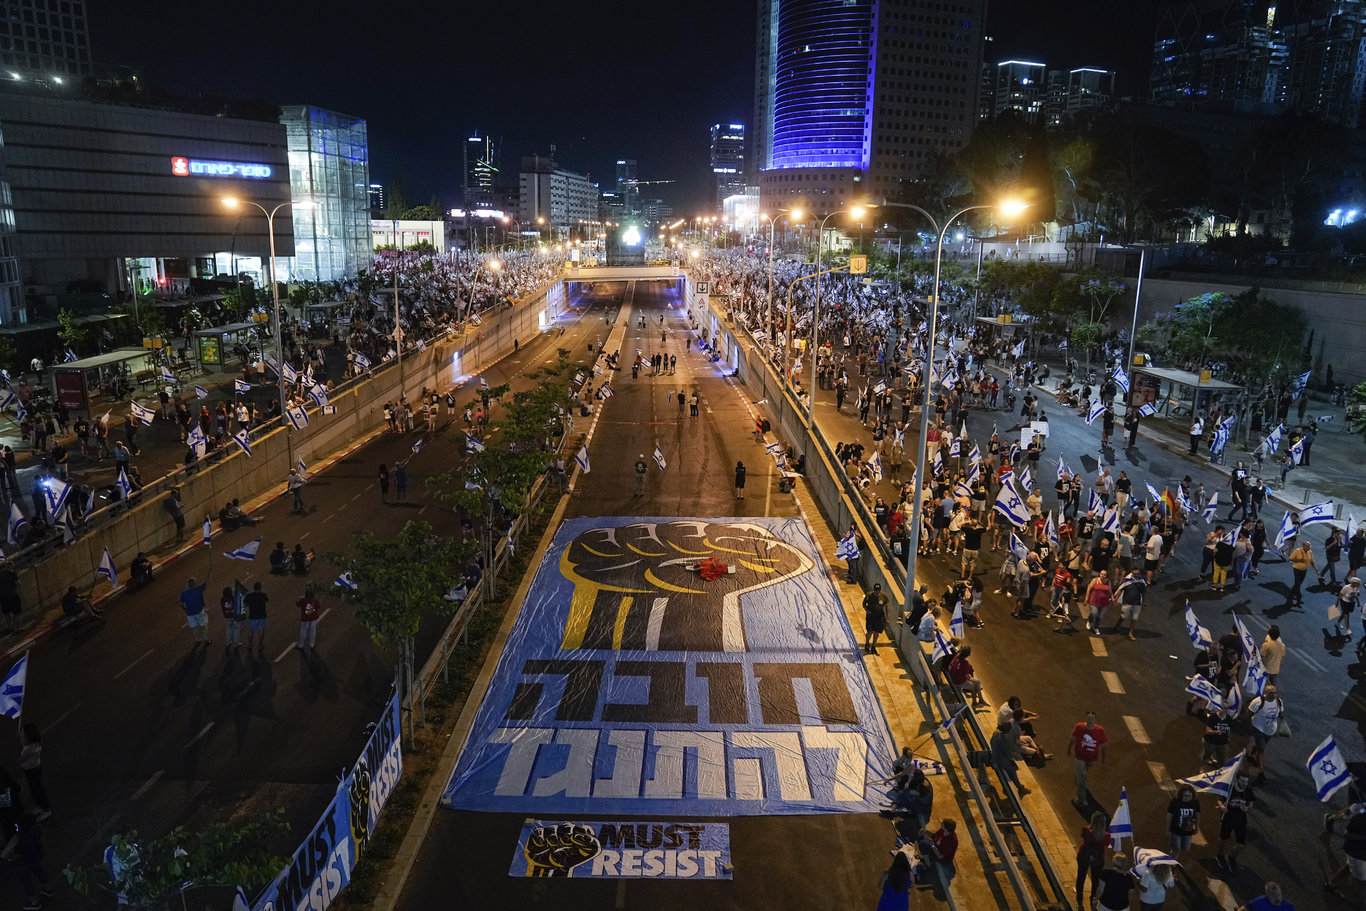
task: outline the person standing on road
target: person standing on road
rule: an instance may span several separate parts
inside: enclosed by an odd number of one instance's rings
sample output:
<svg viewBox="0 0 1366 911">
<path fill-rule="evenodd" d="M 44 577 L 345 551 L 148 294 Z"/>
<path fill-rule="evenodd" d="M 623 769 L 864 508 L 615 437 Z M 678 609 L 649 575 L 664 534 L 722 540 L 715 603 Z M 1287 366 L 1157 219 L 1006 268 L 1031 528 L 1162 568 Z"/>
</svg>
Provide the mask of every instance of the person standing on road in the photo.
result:
<svg viewBox="0 0 1366 911">
<path fill-rule="evenodd" d="M 1189 428 L 1189 455 L 1198 455 L 1198 448 L 1204 433 L 1204 422 L 1202 414 L 1197 416 Z"/>
<path fill-rule="evenodd" d="M 300 611 L 300 624 L 299 637 L 296 649 L 301 650 L 305 648 L 316 649 L 316 630 L 318 621 L 321 616 L 321 603 L 318 597 L 316 585 L 310 583 L 306 587 L 302 597 L 295 603 Z"/>
<path fill-rule="evenodd" d="M 1348 573 L 1349 577 L 1357 576 L 1359 568 L 1366 563 L 1366 528 L 1358 528 L 1349 541 L 1347 545 L 1349 569 Z"/>
<path fill-rule="evenodd" d="M 395 489 L 396 501 L 400 503 L 406 503 L 408 499 L 409 481 L 405 460 L 395 464 L 393 473 Z"/>
<path fill-rule="evenodd" d="M 291 467 L 287 481 L 287 487 L 293 497 L 291 512 L 301 514 L 307 512 L 302 495 L 302 489 L 305 483 L 297 469 Z"/>
<path fill-rule="evenodd" d="M 1179 860 L 1181 855 L 1190 849 L 1193 838 L 1199 829 L 1200 807 L 1194 788 L 1188 785 L 1182 785 L 1174 798 L 1170 801 L 1167 809 L 1169 826 L 1169 842 L 1173 857 Z"/>
<path fill-rule="evenodd" d="M 1252 744 L 1248 754 L 1248 761 L 1256 764 L 1258 771 L 1257 781 L 1261 784 L 1265 779 L 1265 768 L 1264 764 L 1266 748 L 1281 726 L 1287 724 L 1284 703 L 1278 698 L 1276 685 L 1267 684 L 1262 695 L 1252 700 L 1248 707 L 1252 729 Z"/>
<path fill-rule="evenodd" d="M 42 741 L 40 729 L 37 724 L 30 722 L 23 724 L 20 733 L 21 750 L 19 756 L 19 765 L 24 774 L 31 799 L 35 808 L 35 816 L 39 822 L 46 820 L 52 815 L 49 798 L 43 782 L 42 753 Z"/>
<path fill-rule="evenodd" d="M 1104 728 L 1096 722 L 1096 714 L 1088 711 L 1085 721 L 1077 723 L 1072 730 L 1067 747 L 1067 754 L 1074 759 L 1074 775 L 1076 786 L 1076 805 L 1084 810 L 1089 804 L 1091 797 L 1087 784 L 1090 768 L 1098 762 L 1104 767 L 1108 739 Z"/>
<path fill-rule="evenodd" d="M 1336 568 L 1341 559 L 1343 548 L 1343 534 L 1341 529 L 1332 528 L 1325 542 L 1325 565 L 1324 569 L 1328 575 L 1330 585 L 1337 586 L 1339 582 Z M 1319 578 L 1322 583 L 1322 571 Z"/>
<path fill-rule="evenodd" d="M 1272 624 L 1269 628 L 1266 636 L 1259 650 L 1261 661 L 1268 685 L 1276 685 L 1286 650 L 1286 646 L 1281 639 L 1281 631 L 1278 625 Z"/>
<path fill-rule="evenodd" d="M 737 461 L 735 469 L 735 490 L 737 499 L 744 499 L 744 490 L 746 482 L 746 468 L 743 461 Z"/>
<path fill-rule="evenodd" d="M 1346 861 L 1334 871 L 1324 882 L 1324 887 L 1337 896 L 1347 900 L 1351 899 L 1335 888 L 1335 883 L 1346 873 L 1350 871 L 1352 879 L 1355 883 L 1358 903 L 1366 894 L 1366 805 L 1358 804 L 1349 808 L 1349 820 L 1345 830 L 1345 841 L 1343 847 Z"/>
<path fill-rule="evenodd" d="M 1135 568 L 1122 579 L 1116 592 L 1119 598 L 1121 606 L 1120 623 L 1128 621 L 1128 640 L 1135 640 L 1135 626 L 1143 608 L 1143 600 L 1147 585 L 1141 572 Z"/>
<path fill-rule="evenodd" d="M 164 508 L 173 521 L 176 531 L 176 540 L 178 544 L 184 542 L 185 518 L 181 502 L 179 488 L 172 487 L 163 503 Z"/>
<path fill-rule="evenodd" d="M 1124 423 L 1124 428 L 1127 434 L 1127 442 L 1126 449 L 1131 450 L 1135 448 L 1140 422 L 1137 410 L 1132 408 L 1127 408 Z"/>
<path fill-rule="evenodd" d="M 186 615 L 188 626 L 196 647 L 201 644 L 207 647 L 210 643 L 205 598 L 205 590 L 209 580 L 199 584 L 194 576 L 187 579 L 187 586 L 181 593 L 179 602 Z"/>
<path fill-rule="evenodd" d="M 1293 582 L 1287 596 L 1286 605 L 1303 606 L 1302 586 L 1308 572 L 1311 568 L 1317 571 L 1317 567 L 1310 542 L 1301 539 L 1290 553 L 1288 559 L 1291 565 Z"/>
<path fill-rule="evenodd" d="M 390 476 L 389 471 L 385 463 L 380 463 L 377 474 L 378 485 L 381 491 L 382 503 L 388 503 L 387 499 L 390 485 Z"/>
<path fill-rule="evenodd" d="M 1102 619 L 1105 609 L 1111 604 L 1112 594 L 1108 579 L 1104 574 L 1097 572 L 1092 574 L 1092 580 L 1088 583 L 1083 599 L 1083 603 L 1087 614 L 1088 626 L 1093 636 L 1099 636 Z"/>
<path fill-rule="evenodd" d="M 636 487 L 634 496 L 639 497 L 644 495 L 645 491 L 646 478 L 648 470 L 644 454 L 638 454 L 638 458 L 634 464 L 634 470 L 636 477 Z"/>
<path fill-rule="evenodd" d="M 690 413 L 690 417 L 695 418 L 699 416 L 699 406 L 700 398 L 698 392 L 693 392 L 690 397 L 689 401 Z"/>
<path fill-rule="evenodd" d="M 241 622 L 240 605 L 233 589 L 229 587 L 224 587 L 220 599 L 220 607 L 225 623 L 225 648 L 229 651 L 240 646 L 240 634 Z"/>
<path fill-rule="evenodd" d="M 872 590 L 868 592 L 863 600 L 862 605 L 865 612 L 865 642 L 864 651 L 868 654 L 875 654 L 878 637 L 886 628 L 886 614 L 888 603 L 888 598 L 882 591 L 881 583 L 875 583 Z"/>
<path fill-rule="evenodd" d="M 1216 863 L 1234 874 L 1238 871 L 1237 856 L 1245 846 L 1248 821 L 1248 812 L 1255 804 L 1255 795 L 1247 775 L 1240 772 L 1237 776 L 1227 798 L 1218 802 L 1222 812 L 1219 836 L 1216 846 Z M 1235 842 L 1226 853 L 1230 836 Z"/>
<path fill-rule="evenodd" d="M 253 590 L 245 595 L 243 600 L 246 608 L 249 631 L 249 640 L 248 644 L 249 652 L 255 650 L 261 658 L 264 658 L 264 641 L 267 625 L 267 608 L 269 597 L 263 590 L 262 582 L 258 581 L 253 584 Z"/>
<path fill-rule="evenodd" d="M 1100 875 L 1101 892 L 1096 904 L 1099 911 L 1127 911 L 1130 907 L 1130 896 L 1138 883 L 1130 872 L 1130 864 L 1127 856 L 1117 852 L 1112 858 L 1111 869 L 1104 870 Z"/>
<path fill-rule="evenodd" d="M 1076 900 L 1075 905 L 1078 909 L 1090 907 L 1083 903 L 1083 896 L 1086 879 L 1090 877 L 1092 907 L 1097 902 L 1099 895 L 1099 879 L 1104 868 L 1105 854 L 1110 844 L 1107 831 L 1108 827 L 1108 819 L 1104 811 L 1098 810 L 1090 815 L 1089 824 L 1082 826 L 1077 854 Z"/>
</svg>

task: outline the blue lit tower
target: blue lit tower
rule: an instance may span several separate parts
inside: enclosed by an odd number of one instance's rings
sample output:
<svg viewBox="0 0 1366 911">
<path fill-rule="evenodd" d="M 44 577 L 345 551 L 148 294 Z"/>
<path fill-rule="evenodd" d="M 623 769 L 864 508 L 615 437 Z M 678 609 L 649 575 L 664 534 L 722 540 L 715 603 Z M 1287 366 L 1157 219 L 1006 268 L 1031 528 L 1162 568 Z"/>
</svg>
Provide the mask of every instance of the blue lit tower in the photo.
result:
<svg viewBox="0 0 1366 911">
<path fill-rule="evenodd" d="M 800 203 L 825 212 L 866 194 L 898 199 L 936 153 L 952 152 L 966 143 L 976 119 L 983 46 L 984 0 L 758 0 L 756 99 L 752 144 L 764 209 Z"/>
</svg>

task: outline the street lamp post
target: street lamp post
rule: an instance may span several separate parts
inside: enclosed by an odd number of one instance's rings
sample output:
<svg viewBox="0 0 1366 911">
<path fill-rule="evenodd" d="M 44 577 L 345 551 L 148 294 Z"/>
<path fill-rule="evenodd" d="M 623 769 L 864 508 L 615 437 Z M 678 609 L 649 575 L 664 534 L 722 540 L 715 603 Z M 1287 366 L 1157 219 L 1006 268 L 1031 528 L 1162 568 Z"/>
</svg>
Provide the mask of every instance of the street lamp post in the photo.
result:
<svg viewBox="0 0 1366 911">
<path fill-rule="evenodd" d="M 818 231 L 818 248 L 816 282 L 816 293 L 812 324 L 812 345 L 809 353 L 811 372 L 809 391 L 808 422 L 814 427 L 814 411 L 816 380 L 817 376 L 816 359 L 817 354 L 820 310 L 820 278 L 822 266 L 822 249 L 825 224 L 830 218 L 845 210 L 838 210 L 828 214 L 820 223 Z M 852 207 L 848 212 L 855 219 L 862 217 L 865 209 L 874 207 L 872 203 Z"/>
<path fill-rule="evenodd" d="M 928 211 L 914 204 L 898 203 L 883 203 L 887 206 L 913 209 L 926 217 L 931 223 L 937 235 L 933 294 L 927 329 L 926 357 L 922 366 L 921 379 L 923 394 L 915 463 L 915 470 L 906 550 L 907 570 L 903 596 L 903 612 L 909 612 L 915 590 L 915 571 L 917 565 L 922 503 L 921 488 L 926 479 L 925 464 L 929 418 L 931 411 L 931 378 L 937 329 L 937 316 L 940 299 L 940 280 L 943 244 L 948 228 L 959 218 L 968 212 L 979 209 L 996 209 L 996 205 L 977 205 L 965 207 L 946 220 L 942 227 Z M 1025 204 L 1007 203 L 999 207 L 1007 216 L 1017 214 L 1025 208 Z"/>
<path fill-rule="evenodd" d="M 312 208 L 315 204 L 312 200 L 293 201 L 281 203 L 269 210 L 254 201 L 225 197 L 221 202 L 232 209 L 243 204 L 252 206 L 261 211 L 267 220 L 269 240 L 270 274 L 275 315 L 275 340 L 278 363 L 276 371 L 279 401 L 280 419 L 285 430 L 289 465 L 293 466 L 294 462 L 290 429 L 286 414 L 286 396 L 283 366 L 285 358 L 282 339 L 282 315 L 276 267 L 276 245 L 274 227 L 274 216 L 284 207 Z"/>
</svg>

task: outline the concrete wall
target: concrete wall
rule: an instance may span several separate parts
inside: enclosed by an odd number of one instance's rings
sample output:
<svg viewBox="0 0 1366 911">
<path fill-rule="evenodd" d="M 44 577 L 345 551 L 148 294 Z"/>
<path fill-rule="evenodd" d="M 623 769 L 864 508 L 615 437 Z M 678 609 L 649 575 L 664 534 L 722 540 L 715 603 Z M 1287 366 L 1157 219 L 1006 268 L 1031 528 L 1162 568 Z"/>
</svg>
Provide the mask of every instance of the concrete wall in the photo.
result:
<svg viewBox="0 0 1366 911">
<path fill-rule="evenodd" d="M 225 563 L 226 538 L 219 536 L 216 518 L 219 509 L 235 496 L 245 502 L 284 490 L 289 470 L 300 458 L 310 467 L 381 430 L 383 404 L 397 400 L 402 390 L 414 401 L 424 385 L 444 390 L 460 382 L 468 394 L 478 373 L 552 325 L 555 317 L 564 311 L 563 285 L 557 280 L 513 305 L 485 316 L 481 325 L 428 344 L 425 350 L 403 355 L 401 383 L 398 366 L 391 364 L 371 375 L 339 385 L 329 398 L 337 413 L 323 416 L 318 408 L 309 408 L 310 425 L 300 431 L 276 429 L 252 441 L 251 458 L 232 445 L 229 455 L 178 479 L 186 522 L 186 542 L 201 541 L 204 516 L 215 516 L 214 537 L 208 556 L 194 557 L 174 571 L 202 577 L 210 558 L 221 568 Z M 127 582 L 129 565 L 139 551 L 153 552 L 174 543 L 175 527 L 164 507 L 165 494 L 158 494 L 114 517 L 19 575 L 25 613 L 56 607 L 70 584 L 85 593 L 97 579 L 96 594 L 108 591 L 108 584 L 93 573 L 106 546 L 110 549 L 122 582 Z M 304 489 L 304 502 L 312 504 L 332 494 L 322 486 Z M 232 536 L 237 544 L 251 532 L 244 530 Z"/>
</svg>

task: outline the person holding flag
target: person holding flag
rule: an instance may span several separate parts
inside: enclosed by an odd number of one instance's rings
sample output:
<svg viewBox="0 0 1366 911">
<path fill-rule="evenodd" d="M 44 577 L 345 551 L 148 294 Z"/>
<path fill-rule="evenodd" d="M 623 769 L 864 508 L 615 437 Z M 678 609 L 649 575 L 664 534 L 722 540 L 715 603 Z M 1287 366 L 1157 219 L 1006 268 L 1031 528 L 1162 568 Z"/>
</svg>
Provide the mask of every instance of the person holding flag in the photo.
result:
<svg viewBox="0 0 1366 911">
<path fill-rule="evenodd" d="M 1216 845 L 1216 862 L 1231 873 L 1238 872 L 1237 856 L 1245 848 L 1249 811 L 1255 806 L 1256 798 L 1248 776 L 1237 767 L 1236 763 L 1241 761 L 1241 754 L 1230 763 L 1234 771 L 1231 787 L 1226 784 L 1227 792 L 1219 801 L 1221 815 L 1219 836 Z M 1228 847 L 1230 839 L 1234 840 L 1232 847 Z"/>
</svg>

